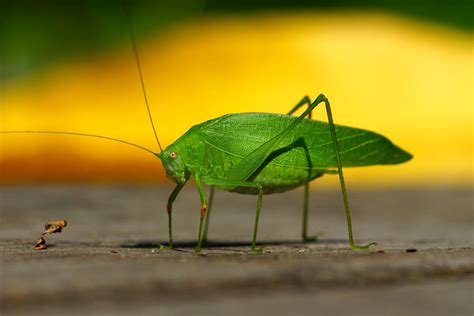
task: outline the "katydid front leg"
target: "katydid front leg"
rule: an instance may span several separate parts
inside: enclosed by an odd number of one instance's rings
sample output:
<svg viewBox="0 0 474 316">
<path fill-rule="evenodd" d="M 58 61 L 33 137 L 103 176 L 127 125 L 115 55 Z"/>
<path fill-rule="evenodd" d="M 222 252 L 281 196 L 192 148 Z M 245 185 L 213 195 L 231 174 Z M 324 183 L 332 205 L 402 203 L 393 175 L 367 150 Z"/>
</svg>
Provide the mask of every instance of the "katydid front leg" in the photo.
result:
<svg viewBox="0 0 474 316">
<path fill-rule="evenodd" d="M 167 206 L 168 222 L 169 234 L 169 238 L 168 247 L 164 246 L 160 246 L 160 248 L 166 248 L 170 249 L 173 248 L 173 243 L 172 222 L 172 205 L 174 202 L 177 196 L 181 190 L 184 186 L 186 182 L 182 183 L 179 183 L 170 195 L 168 201 Z"/>
</svg>

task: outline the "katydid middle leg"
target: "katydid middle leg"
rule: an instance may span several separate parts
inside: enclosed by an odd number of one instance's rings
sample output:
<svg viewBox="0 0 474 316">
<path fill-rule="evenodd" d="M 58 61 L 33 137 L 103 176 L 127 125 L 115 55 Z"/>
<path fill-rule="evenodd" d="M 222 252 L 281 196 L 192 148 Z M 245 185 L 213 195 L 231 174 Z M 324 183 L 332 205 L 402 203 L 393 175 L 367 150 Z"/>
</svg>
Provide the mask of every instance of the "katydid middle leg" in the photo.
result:
<svg viewBox="0 0 474 316">
<path fill-rule="evenodd" d="M 311 242 L 317 240 L 317 236 L 308 236 L 308 225 L 309 203 L 309 180 L 304 187 L 304 197 L 303 210 L 302 233 L 302 238 L 303 242 Z M 311 104 L 310 98 L 306 95 L 303 99 L 286 114 L 291 115 L 296 111 L 302 106 L 306 105 L 309 107 Z M 312 111 L 310 111 L 307 118 L 312 119 Z"/>
<path fill-rule="evenodd" d="M 200 196 L 201 205 L 200 212 L 200 219 L 198 236 L 198 240 L 197 245 L 195 249 L 195 254 L 200 254 L 203 242 L 203 228 L 204 220 L 206 216 L 207 206 L 207 200 L 205 192 L 202 186 L 200 178 L 196 177 L 194 177 L 195 184 L 197 189 Z"/>
<path fill-rule="evenodd" d="M 203 237 L 203 242 L 206 243 L 207 239 L 209 225 L 211 212 L 214 196 L 214 188 L 215 187 L 211 186 L 208 200 L 208 206 L 206 215 L 205 219 Z"/>
</svg>

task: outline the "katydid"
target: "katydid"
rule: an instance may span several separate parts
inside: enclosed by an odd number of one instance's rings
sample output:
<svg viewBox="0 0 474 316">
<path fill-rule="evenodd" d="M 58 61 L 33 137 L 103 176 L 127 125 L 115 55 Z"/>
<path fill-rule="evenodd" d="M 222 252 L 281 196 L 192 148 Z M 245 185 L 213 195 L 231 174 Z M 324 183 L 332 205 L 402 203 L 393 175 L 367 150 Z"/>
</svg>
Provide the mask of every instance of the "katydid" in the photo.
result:
<svg viewBox="0 0 474 316">
<path fill-rule="evenodd" d="M 119 139 L 97 135 L 80 133 L 49 131 L 1 131 L 0 133 L 48 133 L 95 137 L 120 142 L 145 150 L 161 160 L 167 177 L 177 185 L 169 197 L 167 206 L 169 233 L 168 247 L 173 248 L 172 217 L 172 205 L 180 192 L 189 179 L 193 179 L 200 196 L 200 218 L 196 252 L 200 254 L 203 243 L 207 236 L 209 217 L 206 213 L 211 207 L 215 188 L 238 193 L 257 195 L 256 213 L 251 246 L 251 250 L 255 252 L 260 250 L 256 248 L 258 227 L 263 195 L 283 192 L 304 186 L 303 228 L 302 233 L 303 242 L 316 239 L 307 235 L 309 187 L 311 181 L 326 174 L 338 174 L 345 211 L 350 247 L 355 250 L 367 249 L 377 243 L 370 243 L 366 245 L 356 245 L 353 238 L 350 207 L 342 167 L 353 167 L 404 163 L 413 157 L 383 136 L 369 131 L 334 124 L 329 100 L 321 93 L 313 102 L 306 96 L 286 115 L 267 113 L 243 113 L 229 114 L 194 126 L 172 144 L 163 150 L 156 132 L 148 103 L 133 32 L 130 25 L 134 52 L 149 117 L 160 151 L 156 152 L 136 144 Z M 325 104 L 328 123 L 312 120 L 312 111 L 320 104 Z M 291 115 L 302 107 L 306 107 L 303 113 L 297 117 Z M 210 195 L 208 201 L 203 185 L 210 186 Z"/>
<path fill-rule="evenodd" d="M 325 174 L 338 173 L 346 215 L 350 245 L 352 249 L 366 249 L 375 243 L 359 246 L 354 243 L 352 231 L 351 217 L 342 166 L 351 167 L 384 164 L 398 164 L 411 159 L 411 155 L 394 145 L 386 138 L 373 132 L 334 124 L 329 101 L 322 93 L 312 103 L 308 97 L 304 97 L 289 113 L 292 113 L 302 106 L 307 105 L 307 109 L 298 117 L 267 113 L 242 113 L 226 115 L 194 126 L 174 143 L 156 155 L 162 162 L 168 178 L 178 184 L 168 200 L 169 232 L 169 245 L 172 246 L 172 204 L 180 191 L 189 178 L 193 178 L 201 200 L 201 214 L 196 252 L 199 252 L 206 236 L 203 224 L 208 206 L 203 184 L 211 186 L 211 197 L 215 188 L 245 194 L 257 195 L 256 215 L 251 249 L 257 252 L 256 243 L 259 217 L 262 203 L 262 195 L 287 191 L 304 185 L 303 236 L 304 241 L 312 240 L 307 235 L 307 227 L 309 188 L 309 182 Z M 325 103 L 328 123 L 306 119 L 317 105 Z"/>
</svg>

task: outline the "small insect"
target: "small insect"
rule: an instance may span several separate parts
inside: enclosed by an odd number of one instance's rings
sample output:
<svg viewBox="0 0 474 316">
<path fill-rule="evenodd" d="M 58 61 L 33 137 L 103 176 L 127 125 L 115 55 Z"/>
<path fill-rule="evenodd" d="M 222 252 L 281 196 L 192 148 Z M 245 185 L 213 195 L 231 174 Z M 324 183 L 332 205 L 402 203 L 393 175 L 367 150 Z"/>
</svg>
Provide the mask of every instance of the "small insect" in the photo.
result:
<svg viewBox="0 0 474 316">
<path fill-rule="evenodd" d="M 189 179 L 193 179 L 200 196 L 200 218 L 197 242 L 195 252 L 199 254 L 207 235 L 211 207 L 214 195 L 214 188 L 242 194 L 257 195 L 256 212 L 251 247 L 252 252 L 261 252 L 256 246 L 259 221 L 263 195 L 284 192 L 304 186 L 304 200 L 302 237 L 303 241 L 311 241 L 316 239 L 308 235 L 309 182 L 326 174 L 338 174 L 347 223 L 349 244 L 352 249 L 357 250 L 368 249 L 374 242 L 364 245 L 355 244 L 352 230 L 351 215 L 346 187 L 342 167 L 355 167 L 377 165 L 399 164 L 411 159 L 412 155 L 396 146 L 384 136 L 366 130 L 334 124 L 329 100 L 322 93 L 312 102 L 307 95 L 285 115 L 269 113 L 242 113 L 230 114 L 193 126 L 182 136 L 163 150 L 155 129 L 149 106 L 132 28 L 130 23 L 130 32 L 140 80 L 151 125 L 160 151 L 158 152 L 124 140 L 92 134 L 50 131 L 4 131 L 0 133 L 47 133 L 94 137 L 120 142 L 145 150 L 160 159 L 168 178 L 177 184 L 169 197 L 167 205 L 169 235 L 168 247 L 173 248 L 172 206 L 178 195 Z M 312 120 L 312 112 L 320 104 L 324 104 L 328 122 Z M 302 107 L 307 108 L 298 117 L 291 115 Z M 210 187 L 209 200 L 204 189 L 204 184 Z"/>
</svg>

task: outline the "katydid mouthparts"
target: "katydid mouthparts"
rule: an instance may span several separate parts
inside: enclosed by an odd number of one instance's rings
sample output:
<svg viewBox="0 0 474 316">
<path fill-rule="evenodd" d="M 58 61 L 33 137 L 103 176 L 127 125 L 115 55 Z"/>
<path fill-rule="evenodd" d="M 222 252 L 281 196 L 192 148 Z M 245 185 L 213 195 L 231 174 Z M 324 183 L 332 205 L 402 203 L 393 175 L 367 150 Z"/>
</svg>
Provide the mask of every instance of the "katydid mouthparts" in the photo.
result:
<svg viewBox="0 0 474 316">
<path fill-rule="evenodd" d="M 154 125 L 147 98 L 132 26 L 129 24 L 131 38 L 140 80 L 149 117 L 160 151 L 156 152 L 142 146 L 120 139 L 91 134 L 56 131 L 0 131 L 2 134 L 25 133 L 46 133 L 93 137 L 124 143 L 145 150 L 161 160 L 167 177 L 177 185 L 169 197 L 167 205 L 169 234 L 168 247 L 173 248 L 172 213 L 172 205 L 181 190 L 191 177 L 200 195 L 200 219 L 196 253 L 200 253 L 203 244 L 207 237 L 211 207 L 215 188 L 238 193 L 257 195 L 256 213 L 251 246 L 253 253 L 261 250 L 256 247 L 260 213 L 263 195 L 283 192 L 304 186 L 303 222 L 302 235 L 303 241 L 316 240 L 307 234 L 308 218 L 309 182 L 326 174 L 338 174 L 345 211 L 350 247 L 355 250 L 367 249 L 376 243 L 361 245 L 355 244 L 352 231 L 351 214 L 343 172 L 343 167 L 354 167 L 397 164 L 410 160 L 412 155 L 398 147 L 382 135 L 361 129 L 334 124 L 329 100 L 321 93 L 313 102 L 306 96 L 285 115 L 269 113 L 242 113 L 230 114 L 195 125 L 171 145 L 163 149 L 159 141 Z M 320 104 L 324 104 L 328 122 L 312 120 L 312 111 Z M 304 112 L 298 116 L 291 115 L 304 106 Z M 210 186 L 209 199 L 206 195 L 203 185 Z"/>
</svg>

